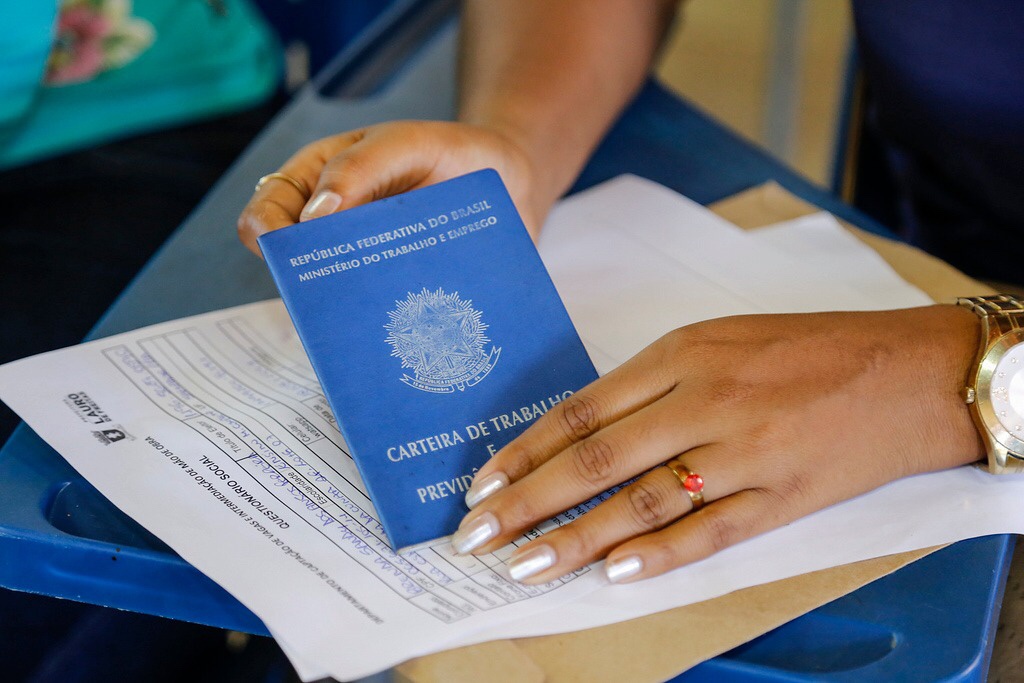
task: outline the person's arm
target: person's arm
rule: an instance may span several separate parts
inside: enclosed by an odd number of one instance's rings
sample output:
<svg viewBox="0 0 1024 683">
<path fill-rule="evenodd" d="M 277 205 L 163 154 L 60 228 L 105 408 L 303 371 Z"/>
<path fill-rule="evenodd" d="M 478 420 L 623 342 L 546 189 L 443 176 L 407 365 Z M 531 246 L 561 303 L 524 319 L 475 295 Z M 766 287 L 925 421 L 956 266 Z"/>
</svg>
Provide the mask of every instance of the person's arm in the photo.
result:
<svg viewBox="0 0 1024 683">
<path fill-rule="evenodd" d="M 458 122 L 405 121 L 385 123 L 332 136 L 307 145 L 278 169 L 311 189 L 308 198 L 289 182 L 271 181 L 255 194 L 240 217 L 238 227 L 241 240 L 257 254 L 256 236 L 308 218 L 317 217 L 487 167 L 498 169 L 534 237 L 552 204 L 569 186 L 604 133 L 643 81 L 674 10 L 675 0 L 470 0 L 464 10 L 459 61 L 460 92 Z"/>
<path fill-rule="evenodd" d="M 542 218 L 555 200 L 568 190 L 607 129 L 645 80 L 675 10 L 676 0 L 637 1 L 633 0 L 558 0 L 474 0 L 465 4 L 463 38 L 459 66 L 459 121 L 502 133 L 525 153 L 530 162 L 531 178 L 529 203 L 534 218 Z"/>
</svg>

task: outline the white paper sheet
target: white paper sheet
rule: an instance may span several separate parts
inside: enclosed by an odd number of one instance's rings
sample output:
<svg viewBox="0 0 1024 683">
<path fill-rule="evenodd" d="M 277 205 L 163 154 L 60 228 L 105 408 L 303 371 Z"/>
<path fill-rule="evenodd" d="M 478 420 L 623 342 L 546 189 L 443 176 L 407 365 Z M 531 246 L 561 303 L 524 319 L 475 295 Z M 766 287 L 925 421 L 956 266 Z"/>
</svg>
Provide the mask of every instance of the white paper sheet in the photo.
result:
<svg viewBox="0 0 1024 683">
<path fill-rule="evenodd" d="M 932 301 L 925 293 L 903 280 L 880 255 L 848 231 L 844 230 L 831 214 L 820 212 L 792 220 L 750 231 L 749 236 L 758 243 L 772 246 L 798 258 L 820 278 L 829 281 L 838 273 L 844 283 L 879 302 L 885 302 L 887 309 L 928 305 Z"/>
<path fill-rule="evenodd" d="M 1020 531 L 1024 524 L 1024 477 L 992 478 L 971 468 L 907 479 L 722 552 L 713 558 L 655 579 L 628 586 L 608 586 L 594 566 L 539 588 L 512 583 L 503 565 L 512 548 L 481 558 L 455 558 L 443 544 L 398 558 L 385 545 L 375 514 L 280 302 L 271 301 L 172 322 L 0 366 L 0 396 L 108 498 L 250 607 L 283 642 L 305 679 L 328 673 L 341 680 L 364 676 L 419 654 L 496 638 L 552 633 L 620 621 L 816 569 L 983 534 Z M 813 253 L 789 254 L 784 237 L 753 239 L 698 206 L 646 181 L 625 177 L 565 202 L 552 217 L 540 249 L 589 348 L 605 371 L 673 326 L 723 314 L 885 306 L 863 273 L 880 265 L 844 255 L 844 271 L 829 267 L 826 279 L 816 273 Z M 884 296 L 908 302 L 914 295 L 889 282 Z M 823 236 L 818 255 L 843 244 L 841 237 Z M 813 230 L 839 229 L 819 220 Z M 769 276 L 781 284 L 768 292 Z"/>
<path fill-rule="evenodd" d="M 867 259 L 878 260 L 878 255 L 855 240 L 856 255 L 847 258 L 848 277 L 836 277 L 833 268 L 823 272 L 818 260 L 845 253 L 843 237 L 817 240 L 814 253 L 805 250 L 792 254 L 793 240 L 772 242 L 766 238 L 754 242 L 750 235 L 688 199 L 646 179 L 626 174 L 562 202 L 552 213 L 540 242 L 540 252 L 597 369 L 603 374 L 667 332 L 687 324 L 728 315 L 760 313 L 791 313 L 830 310 L 867 310 L 904 306 L 904 299 L 891 306 L 873 291 L 863 291 L 858 266 Z M 833 232 L 844 232 L 835 222 Z M 910 287 L 896 276 L 904 288 Z"/>
</svg>

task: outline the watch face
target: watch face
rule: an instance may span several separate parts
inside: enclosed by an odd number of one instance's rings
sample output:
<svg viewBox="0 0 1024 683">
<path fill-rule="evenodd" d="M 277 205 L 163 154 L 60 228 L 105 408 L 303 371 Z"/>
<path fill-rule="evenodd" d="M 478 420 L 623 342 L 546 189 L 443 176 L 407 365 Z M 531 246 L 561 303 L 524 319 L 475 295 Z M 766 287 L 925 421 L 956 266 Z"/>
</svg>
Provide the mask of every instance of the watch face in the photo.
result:
<svg viewBox="0 0 1024 683">
<path fill-rule="evenodd" d="M 1007 432 L 1018 438 L 1024 439 L 1024 344 L 1017 344 L 1009 349 L 996 364 L 991 381 L 991 399 L 996 418 Z"/>
<path fill-rule="evenodd" d="M 993 438 L 1013 453 L 1024 453 L 1024 330 L 1018 329 L 1006 334 L 990 347 L 979 367 L 976 388 L 978 413 Z"/>
</svg>

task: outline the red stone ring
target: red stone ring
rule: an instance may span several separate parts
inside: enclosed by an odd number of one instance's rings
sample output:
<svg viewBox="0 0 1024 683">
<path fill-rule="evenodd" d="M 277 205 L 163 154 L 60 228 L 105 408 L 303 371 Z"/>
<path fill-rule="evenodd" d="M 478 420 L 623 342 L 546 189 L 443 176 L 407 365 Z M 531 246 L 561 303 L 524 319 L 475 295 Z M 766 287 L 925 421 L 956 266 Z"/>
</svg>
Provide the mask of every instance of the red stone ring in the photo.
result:
<svg viewBox="0 0 1024 683">
<path fill-rule="evenodd" d="M 671 470 L 680 481 L 684 489 L 690 498 L 692 505 L 692 511 L 698 510 L 703 506 L 705 502 L 703 494 L 704 482 L 702 476 L 692 471 L 681 461 L 678 456 L 665 463 L 665 466 Z"/>
</svg>

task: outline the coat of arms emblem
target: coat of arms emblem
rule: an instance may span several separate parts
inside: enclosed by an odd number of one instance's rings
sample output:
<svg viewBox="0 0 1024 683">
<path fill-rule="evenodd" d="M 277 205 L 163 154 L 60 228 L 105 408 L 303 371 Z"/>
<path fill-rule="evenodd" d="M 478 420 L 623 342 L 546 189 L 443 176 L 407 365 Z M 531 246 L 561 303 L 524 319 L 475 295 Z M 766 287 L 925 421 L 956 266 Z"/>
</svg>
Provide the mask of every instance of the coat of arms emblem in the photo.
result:
<svg viewBox="0 0 1024 683">
<path fill-rule="evenodd" d="M 405 300 L 397 301 L 395 310 L 387 312 L 391 321 L 384 326 L 388 333 L 386 340 L 392 347 L 392 355 L 401 359 L 401 367 L 413 370 L 413 377 L 405 373 L 400 380 L 417 389 L 432 393 L 453 393 L 478 384 L 492 370 L 502 350 L 491 345 L 489 350 L 485 350 L 491 340 L 485 334 L 487 326 L 481 319 L 481 313 L 471 306 L 472 301 L 460 299 L 458 292 L 446 293 L 440 288 L 432 292 L 425 288 L 418 293 L 410 292 Z"/>
</svg>

